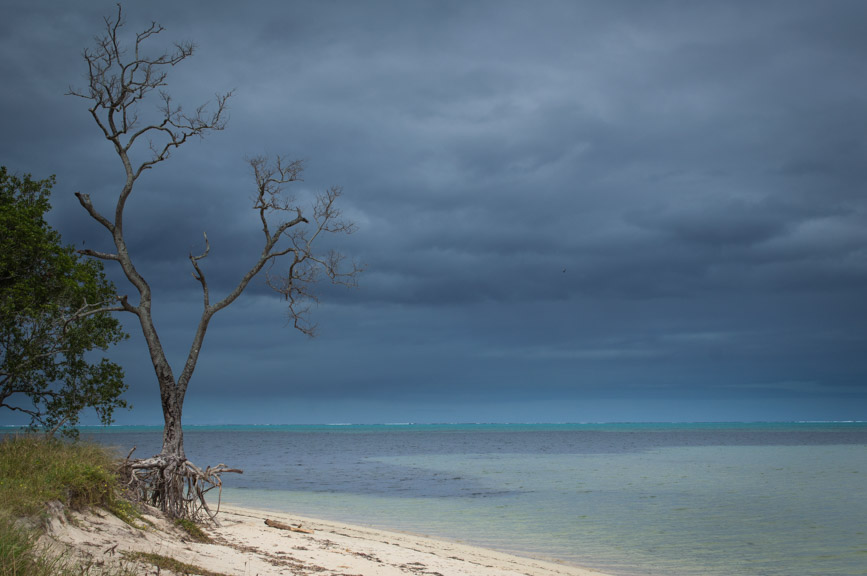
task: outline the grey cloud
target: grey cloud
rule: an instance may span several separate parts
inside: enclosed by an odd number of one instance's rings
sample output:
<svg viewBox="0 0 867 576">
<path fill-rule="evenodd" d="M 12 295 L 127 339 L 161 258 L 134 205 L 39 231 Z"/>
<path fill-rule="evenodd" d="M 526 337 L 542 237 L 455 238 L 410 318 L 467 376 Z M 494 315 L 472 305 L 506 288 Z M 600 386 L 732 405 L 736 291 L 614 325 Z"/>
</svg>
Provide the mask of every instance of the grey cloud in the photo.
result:
<svg viewBox="0 0 867 576">
<path fill-rule="evenodd" d="M 864 345 L 865 169 L 867 81 L 861 72 L 867 43 L 857 24 L 865 19 L 863 2 L 701 3 L 689 2 L 635 3 L 553 2 L 534 7 L 521 2 L 332 4 L 319 2 L 174 4 L 161 2 L 126 7 L 130 32 L 155 19 L 165 25 L 164 40 L 195 40 L 199 54 L 171 72 L 170 88 L 177 101 L 191 107 L 234 87 L 228 129 L 187 145 L 142 180 L 128 219 L 129 241 L 161 300 L 160 317 L 175 358 L 181 357 L 202 301 L 187 260 L 207 231 L 213 249 L 206 268 L 216 292 L 230 288 L 258 251 L 258 227 L 248 208 L 251 183 L 244 156 L 283 154 L 308 159 L 306 180 L 293 189 L 300 199 L 332 185 L 344 185 L 344 209 L 361 227 L 356 234 L 327 243 L 365 262 L 368 270 L 356 292 L 322 286 L 321 339 L 309 343 L 287 329 L 283 306 L 260 282 L 212 327 L 198 377 L 204 390 L 190 393 L 211 408 L 231 397 L 234 382 L 247 380 L 251 396 L 298 398 L 300 406 L 328 418 L 322 400 L 336 394 L 385 413 L 390 397 L 406 411 L 417 401 L 449 414 L 447 394 L 464 399 L 467 415 L 495 397 L 504 402 L 538 394 L 540 405 L 580 411 L 581 397 L 684 398 L 710 415 L 724 385 L 742 382 L 746 405 L 751 384 L 816 381 L 816 387 L 765 386 L 762 398 L 777 398 L 790 416 L 810 403 L 780 400 L 789 391 L 845 410 L 836 391 L 858 389 L 867 367 L 856 351 Z M 106 239 L 70 195 L 78 189 L 105 203 L 117 186 L 120 165 L 87 116 L 85 103 L 62 95 L 84 72 L 79 54 L 114 8 L 111 1 L 74 7 L 46 1 L 12 4 L 2 26 L 0 71 L 16 89 L 0 93 L 0 156 L 12 169 L 59 176 L 52 218 L 69 242 L 105 247 Z M 124 350 L 142 399 L 149 388 L 147 358 Z M 774 417 L 771 400 L 760 409 Z"/>
</svg>

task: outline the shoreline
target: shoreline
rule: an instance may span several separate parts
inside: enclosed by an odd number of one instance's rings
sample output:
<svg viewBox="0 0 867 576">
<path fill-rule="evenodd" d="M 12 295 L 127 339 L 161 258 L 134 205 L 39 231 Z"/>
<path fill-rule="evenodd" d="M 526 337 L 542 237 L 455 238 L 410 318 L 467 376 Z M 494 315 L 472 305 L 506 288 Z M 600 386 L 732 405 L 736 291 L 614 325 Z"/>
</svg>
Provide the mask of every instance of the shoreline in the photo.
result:
<svg viewBox="0 0 867 576">
<path fill-rule="evenodd" d="M 395 532 L 325 520 L 223 504 L 217 518 L 221 526 L 204 528 L 214 543 L 197 543 L 154 510 L 148 510 L 144 519 L 154 527 L 143 530 L 131 527 L 108 513 L 96 511 L 74 514 L 74 520 L 69 522 L 60 514 L 53 516 L 44 539 L 46 544 L 67 549 L 84 562 L 131 562 L 131 553 L 158 554 L 217 574 L 229 576 L 255 574 L 262 576 L 316 574 L 322 576 L 508 576 L 613 576 L 599 571 L 556 561 L 524 557 L 456 542 L 401 532 Z M 312 533 L 282 529 L 286 526 L 299 527 Z M 266 518 L 280 524 L 272 526 L 265 525 Z M 147 563 L 139 559 L 134 561 L 148 568 Z"/>
<path fill-rule="evenodd" d="M 522 568 L 521 574 L 559 574 L 579 576 L 591 575 L 598 576 L 614 576 L 593 569 L 573 564 L 563 560 L 530 556 L 515 552 L 509 552 L 466 543 L 456 539 L 451 539 L 404 531 L 365 526 L 249 507 L 223 504 L 220 512 L 228 512 L 238 517 L 247 516 L 254 519 L 269 518 L 292 524 L 299 524 L 306 528 L 312 528 L 318 532 L 326 532 L 343 535 L 361 542 L 376 542 L 391 546 L 403 547 L 417 552 L 440 556 L 446 553 L 452 559 L 488 559 L 496 563 L 504 563 L 513 569 Z"/>
</svg>

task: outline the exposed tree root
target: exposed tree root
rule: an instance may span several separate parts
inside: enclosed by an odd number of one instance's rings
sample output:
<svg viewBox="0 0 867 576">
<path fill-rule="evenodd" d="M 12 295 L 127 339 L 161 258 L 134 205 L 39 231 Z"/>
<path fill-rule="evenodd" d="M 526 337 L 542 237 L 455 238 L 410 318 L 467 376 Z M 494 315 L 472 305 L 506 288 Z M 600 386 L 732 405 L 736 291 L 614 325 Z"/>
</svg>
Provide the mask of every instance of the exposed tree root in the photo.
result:
<svg viewBox="0 0 867 576">
<path fill-rule="evenodd" d="M 196 521 L 209 520 L 219 525 L 216 516 L 219 512 L 222 488 L 221 473 L 244 473 L 239 469 L 231 468 L 222 463 L 203 470 L 185 458 L 171 455 L 161 454 L 145 459 L 130 459 L 131 451 L 119 469 L 123 480 L 129 488 L 131 495 L 137 500 L 159 508 L 171 518 L 184 518 Z M 217 509 L 212 512 L 205 499 L 205 495 L 214 488 L 218 489 Z"/>
</svg>

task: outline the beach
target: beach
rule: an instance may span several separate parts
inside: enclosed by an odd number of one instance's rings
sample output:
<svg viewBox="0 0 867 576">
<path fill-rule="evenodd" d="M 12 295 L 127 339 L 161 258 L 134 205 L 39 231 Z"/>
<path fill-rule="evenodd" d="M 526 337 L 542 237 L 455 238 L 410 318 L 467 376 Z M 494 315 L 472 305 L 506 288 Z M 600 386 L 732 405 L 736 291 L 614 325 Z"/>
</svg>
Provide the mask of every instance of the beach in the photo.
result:
<svg viewBox="0 0 867 576">
<path fill-rule="evenodd" d="M 52 516 L 43 542 L 57 552 L 86 564 L 135 566 L 136 573 L 165 575 L 173 572 L 148 561 L 145 554 L 167 557 L 197 568 L 189 573 L 208 573 L 229 576 L 264 576 L 317 574 L 323 576 L 396 576 L 400 575 L 459 576 L 606 576 L 604 573 L 563 563 L 515 556 L 478 547 L 401 532 L 393 532 L 237 506 L 223 506 L 218 516 L 219 526 L 206 526 L 205 531 L 214 543 L 194 543 L 187 534 L 152 509 L 147 509 L 141 527 L 134 527 L 103 511 L 75 512 L 70 518 L 59 512 Z"/>
</svg>

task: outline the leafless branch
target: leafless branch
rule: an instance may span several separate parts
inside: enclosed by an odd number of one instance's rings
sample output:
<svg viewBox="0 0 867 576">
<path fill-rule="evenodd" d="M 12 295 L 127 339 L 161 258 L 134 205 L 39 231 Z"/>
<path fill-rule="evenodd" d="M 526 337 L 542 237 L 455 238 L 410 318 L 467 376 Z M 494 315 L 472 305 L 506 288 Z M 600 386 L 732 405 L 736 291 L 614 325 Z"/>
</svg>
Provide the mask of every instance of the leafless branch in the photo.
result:
<svg viewBox="0 0 867 576">
<path fill-rule="evenodd" d="M 209 132 L 221 130 L 225 127 L 228 101 L 232 93 L 216 94 L 213 112 L 206 103 L 199 106 L 191 113 L 186 113 L 180 106 L 173 103 L 170 95 L 162 89 L 167 83 L 168 70 L 194 54 L 194 43 L 176 43 L 173 50 L 153 56 L 144 55 L 143 47 L 146 42 L 164 31 L 163 27 L 155 23 L 136 35 L 132 56 L 121 47 L 120 32 L 125 22 L 119 4 L 116 18 L 104 18 L 105 34 L 96 38 L 96 48 L 82 52 L 88 67 L 88 85 L 86 89 L 70 88 L 67 94 L 91 101 L 90 112 L 106 138 L 112 142 L 117 152 L 127 155 L 140 137 L 148 136 L 152 157 L 134 168 L 130 165 L 127 169 L 135 180 L 143 171 L 168 158 L 172 150 L 184 144 L 191 136 L 203 136 Z M 159 91 L 161 103 L 157 108 L 161 118 L 157 121 L 139 128 L 139 104 L 154 90 Z"/>
<path fill-rule="evenodd" d="M 202 254 L 195 256 L 191 253 L 189 254 L 189 258 L 194 268 L 193 277 L 201 283 L 203 291 L 204 305 L 206 309 L 209 305 L 209 290 L 207 282 L 198 262 L 206 258 L 210 251 L 210 244 L 206 233 L 204 233 L 205 249 Z"/>
<path fill-rule="evenodd" d="M 83 255 L 100 259 L 118 261 L 120 257 L 116 254 L 112 253 L 106 253 L 97 251 L 90 249 L 81 249 L 76 252 Z"/>
<path fill-rule="evenodd" d="M 94 219 L 111 232 L 114 232 L 115 225 L 97 211 L 91 202 L 89 194 L 83 194 L 79 191 L 74 194 L 81 204 L 90 215 Z"/>
<path fill-rule="evenodd" d="M 123 305 L 111 305 L 107 302 L 101 302 L 94 304 L 90 304 L 85 300 L 83 304 L 76 310 L 72 312 L 63 320 L 62 327 L 62 331 L 65 332 L 70 324 L 77 321 L 92 315 L 104 313 L 128 311 Z"/>
<path fill-rule="evenodd" d="M 314 242 L 322 232 L 351 234 L 356 229 L 353 223 L 344 219 L 335 204 L 343 192 L 340 187 L 332 187 L 317 197 L 312 208 L 312 221 L 304 216 L 301 208 L 283 196 L 283 184 L 300 180 L 303 169 L 303 162 L 286 163 L 280 156 L 271 164 L 262 156 L 250 160 L 256 181 L 258 194 L 253 207 L 258 210 L 266 242 L 260 261 L 261 265 L 268 264 L 265 274 L 266 284 L 285 298 L 289 307 L 289 316 L 295 328 L 310 336 L 315 335 L 316 326 L 308 321 L 311 304 L 319 302 L 312 288 L 323 274 L 334 284 L 355 286 L 362 267 L 354 262 L 348 264 L 345 256 L 333 250 L 321 257 L 314 252 Z M 268 221 L 270 217 L 279 212 L 293 213 L 294 218 L 284 220 L 272 231 Z M 278 272 L 278 260 L 285 255 L 289 261 L 283 272 Z"/>
</svg>

